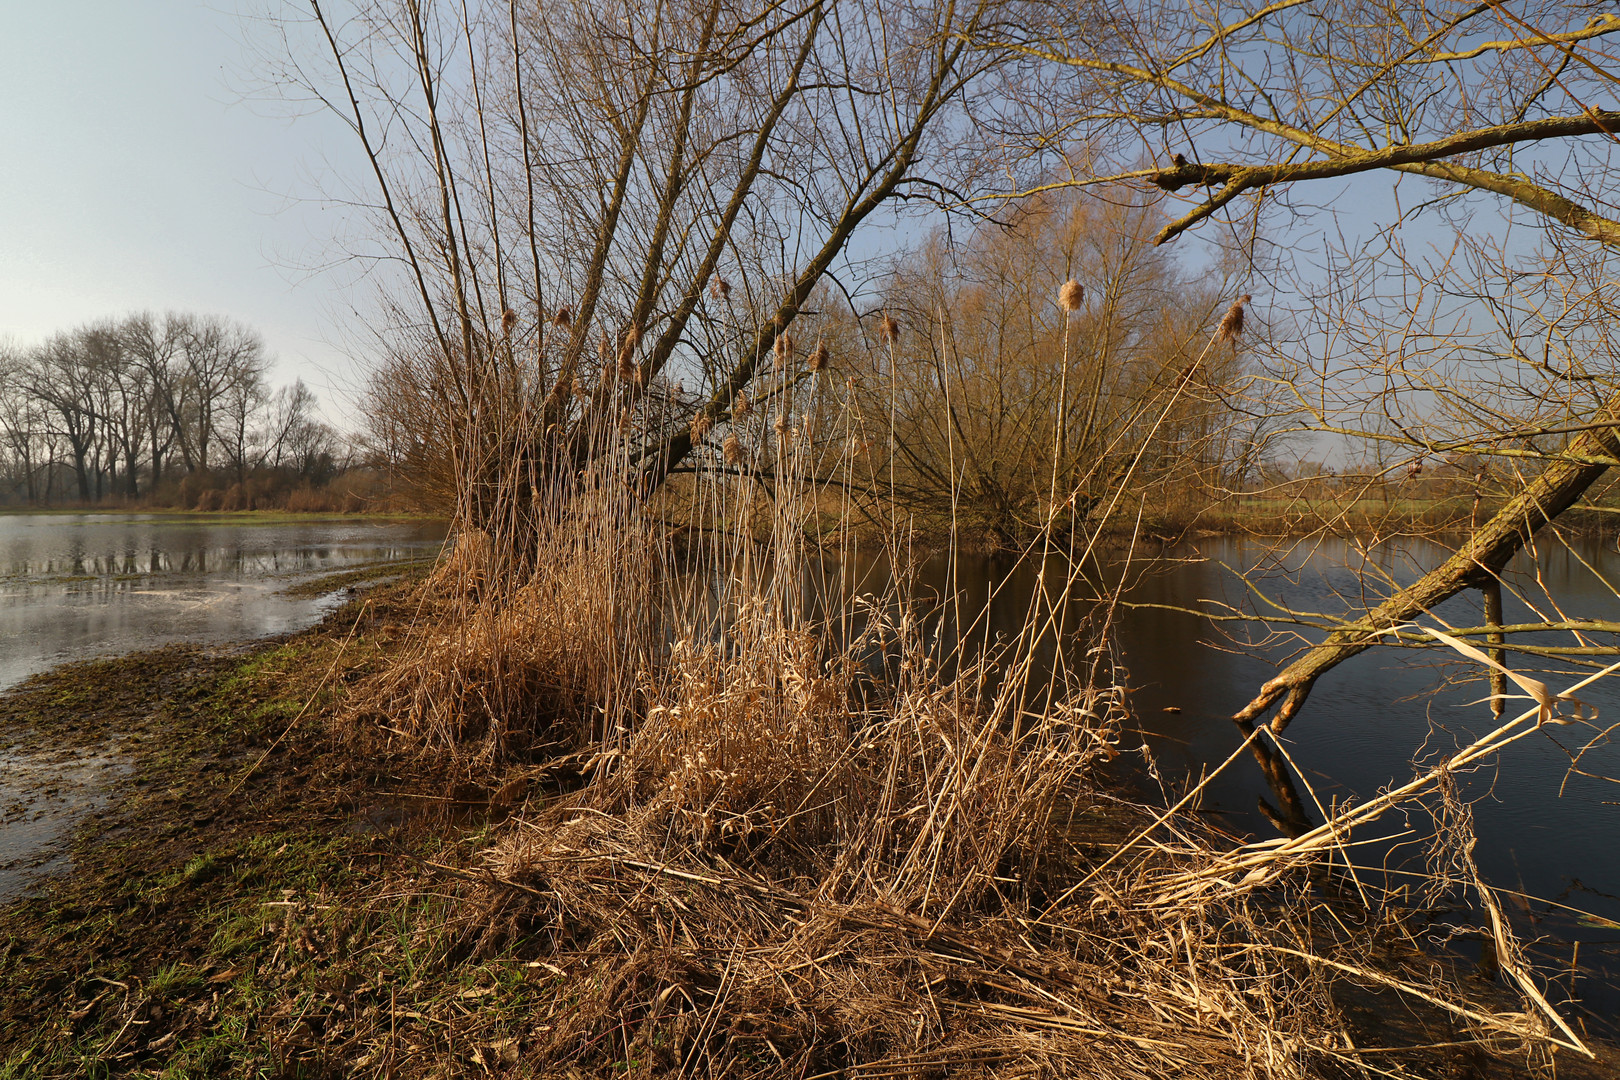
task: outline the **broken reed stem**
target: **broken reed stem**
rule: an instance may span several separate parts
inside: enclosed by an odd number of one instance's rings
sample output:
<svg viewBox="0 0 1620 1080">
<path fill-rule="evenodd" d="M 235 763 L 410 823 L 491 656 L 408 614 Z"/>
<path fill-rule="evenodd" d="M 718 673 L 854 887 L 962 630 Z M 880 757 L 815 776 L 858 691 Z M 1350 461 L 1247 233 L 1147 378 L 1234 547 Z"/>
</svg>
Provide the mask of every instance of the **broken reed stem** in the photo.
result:
<svg viewBox="0 0 1620 1080">
<path fill-rule="evenodd" d="M 1244 846 L 1196 873 L 1182 874 L 1163 880 L 1165 903 L 1181 903 L 1197 893 L 1199 886 L 1235 871 L 1248 870 L 1248 874 L 1236 883 L 1217 881 L 1231 890 L 1247 891 L 1262 885 L 1268 868 L 1276 868 L 1287 859 L 1335 842 L 1354 828 L 1371 822 L 1395 805 L 1429 789 L 1448 774 L 1500 753 L 1505 747 L 1540 730 L 1540 724 L 1529 722 L 1540 719 L 1542 707 L 1539 703 L 1403 785 L 1345 811 L 1299 837 L 1274 839 Z M 1571 694 L 1619 670 L 1620 661 L 1573 683 L 1564 693 Z"/>
<path fill-rule="evenodd" d="M 1259 729 L 1255 728 L 1245 738 L 1221 765 L 1209 773 L 1193 788 L 1173 805 L 1161 814 L 1148 826 L 1117 847 L 1104 862 L 1091 869 L 1084 878 L 1048 907 L 1048 911 L 1062 903 L 1114 864 L 1117 860 L 1160 827 L 1174 818 L 1177 813 L 1189 804 L 1218 776 L 1241 755 L 1258 735 Z"/>
<path fill-rule="evenodd" d="M 1487 642 L 1492 645 L 1501 646 L 1506 644 L 1506 638 L 1501 628 L 1503 620 L 1502 584 L 1499 577 L 1491 576 L 1482 587 L 1483 601 L 1483 621 L 1491 630 L 1487 635 Z M 1488 676 L 1493 716 L 1499 720 L 1505 711 L 1505 700 L 1507 693 L 1507 675 L 1498 668 L 1489 669 Z M 1506 653 L 1505 648 L 1493 648 L 1487 653 L 1496 665 L 1505 665 Z"/>
<path fill-rule="evenodd" d="M 1351 965 L 1292 948 L 1265 943 L 1255 943 L 1241 947 L 1242 951 L 1269 951 L 1298 958 L 1314 966 L 1329 967 L 1391 988 L 1463 1018 L 1488 1027 L 1500 1027 L 1501 1018 L 1462 1006 L 1430 993 L 1416 986 L 1365 966 Z M 1581 1041 L 1570 1033 L 1570 1042 L 1548 1038 L 1553 1044 L 1582 1053 L 1589 1057 L 1596 1057 Z"/>
</svg>

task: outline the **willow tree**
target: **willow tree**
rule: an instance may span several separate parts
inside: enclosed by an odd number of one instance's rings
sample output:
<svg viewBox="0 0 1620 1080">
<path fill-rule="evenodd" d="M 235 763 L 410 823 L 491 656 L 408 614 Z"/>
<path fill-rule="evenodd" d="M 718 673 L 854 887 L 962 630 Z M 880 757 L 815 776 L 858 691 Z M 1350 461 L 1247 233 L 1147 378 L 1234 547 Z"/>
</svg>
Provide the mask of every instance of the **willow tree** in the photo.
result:
<svg viewBox="0 0 1620 1080">
<path fill-rule="evenodd" d="M 889 436 L 875 441 L 875 472 L 890 479 L 885 492 L 910 510 L 982 533 L 992 545 L 1016 550 L 1052 526 L 1083 528 L 1103 514 L 1126 475 L 1131 474 L 1129 506 L 1214 497 L 1261 435 L 1226 403 L 1249 388 L 1245 360 L 1231 343 L 1205 349 L 1231 293 L 1220 270 L 1195 273 L 1150 243 L 1162 220 L 1152 208 L 1042 194 L 954 238 L 942 230 L 897 265 L 882 302 L 908 329 L 891 347 L 869 331 L 856 389 L 862 415 L 893 418 Z M 1073 281 L 1072 311 L 1060 301 L 1059 284 Z M 1197 378 L 1182 379 L 1196 361 Z"/>
<path fill-rule="evenodd" d="M 572 483 L 612 445 L 635 486 L 653 489 L 729 411 L 861 226 L 939 175 L 931 166 L 960 135 L 964 91 L 998 59 L 968 47 L 979 11 L 925 0 L 853 4 L 830 0 L 743 6 L 724 0 L 540 4 L 527 0 L 310 0 L 302 33 L 325 47 L 324 63 L 298 51 L 298 78 L 344 119 L 364 153 L 377 255 L 389 265 L 394 329 L 373 397 L 390 443 L 402 441 L 454 496 L 459 519 L 484 528 L 522 531 L 531 515 L 568 498 Z"/>
<path fill-rule="evenodd" d="M 1338 253 L 1276 374 L 1293 396 L 1293 416 L 1303 431 L 1401 447 L 1390 467 L 1419 468 L 1425 459 L 1460 457 L 1487 462 L 1506 487 L 1501 503 L 1444 564 L 1358 618 L 1348 620 L 1269 682 L 1239 716 L 1286 726 L 1323 672 L 1385 638 L 1381 632 L 1470 587 L 1487 590 L 1487 624 L 1465 632 L 1494 635 L 1490 597 L 1506 564 L 1538 530 L 1579 502 L 1620 458 L 1620 343 L 1613 339 L 1611 280 L 1620 242 L 1620 208 L 1614 201 L 1620 112 L 1605 108 L 1620 78 L 1608 41 L 1620 22 L 1599 5 L 1562 2 L 1395 4 L 1357 0 L 1134 0 L 1125 4 L 1010 3 L 972 39 L 985 50 L 1016 56 L 1026 65 L 1037 116 L 1063 119 L 1026 128 L 1029 161 L 1040 161 L 1047 182 L 1083 186 L 1124 184 L 1165 197 L 1173 208 L 1156 241 L 1169 244 L 1198 230 L 1243 244 L 1276 215 L 1338 214 L 1341 225 L 1387 207 L 1385 226 L 1369 245 Z M 1052 181 L 1051 146 L 1069 150 Z M 1420 244 L 1402 240 L 1417 222 Z M 1368 197 L 1374 173 L 1387 183 Z"/>
</svg>

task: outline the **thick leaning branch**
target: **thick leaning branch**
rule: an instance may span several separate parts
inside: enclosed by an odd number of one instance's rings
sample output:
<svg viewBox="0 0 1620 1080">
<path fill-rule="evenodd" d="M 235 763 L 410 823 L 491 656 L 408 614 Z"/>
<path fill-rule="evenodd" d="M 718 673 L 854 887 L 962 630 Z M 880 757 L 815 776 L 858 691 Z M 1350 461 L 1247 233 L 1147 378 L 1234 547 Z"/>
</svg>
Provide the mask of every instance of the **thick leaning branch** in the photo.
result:
<svg viewBox="0 0 1620 1080">
<path fill-rule="evenodd" d="M 1550 118 L 1460 132 L 1443 139 L 1353 152 L 1340 151 L 1328 159 L 1304 162 L 1245 165 L 1226 163 L 1193 163 L 1179 158 L 1171 168 L 1158 170 L 1147 177 L 1156 186 L 1171 193 L 1189 185 L 1221 186 L 1221 190 L 1195 209 L 1165 227 L 1155 239 L 1156 244 L 1169 241 L 1246 191 L 1286 183 L 1341 177 L 1385 168 L 1407 171 L 1504 195 L 1604 243 L 1620 243 L 1620 226 L 1523 177 L 1506 175 L 1443 160 L 1457 155 L 1506 146 L 1620 131 L 1620 111 L 1590 110 L 1579 115 Z"/>
<path fill-rule="evenodd" d="M 1465 589 L 1480 586 L 1495 577 L 1539 529 L 1569 508 L 1608 470 L 1609 466 L 1560 461 L 1550 466 L 1470 537 L 1467 543 L 1447 561 L 1352 624 L 1333 633 L 1274 678 L 1233 718 L 1251 722 L 1276 705 L 1271 727 L 1280 733 L 1301 708 L 1318 678 L 1342 662 L 1380 642 L 1380 632 L 1422 614 Z M 1575 456 L 1620 456 L 1620 434 L 1611 426 L 1582 433 L 1570 447 Z M 1611 402 L 1603 414 L 1613 422 L 1620 422 L 1620 403 Z"/>
</svg>

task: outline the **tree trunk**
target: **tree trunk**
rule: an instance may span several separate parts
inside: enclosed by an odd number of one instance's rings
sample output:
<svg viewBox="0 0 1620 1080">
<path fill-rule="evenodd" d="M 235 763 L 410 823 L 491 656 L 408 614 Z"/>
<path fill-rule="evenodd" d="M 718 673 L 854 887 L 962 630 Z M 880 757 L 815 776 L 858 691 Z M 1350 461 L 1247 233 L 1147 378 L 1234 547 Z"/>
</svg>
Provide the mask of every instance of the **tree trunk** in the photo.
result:
<svg viewBox="0 0 1620 1080">
<path fill-rule="evenodd" d="M 139 487 L 137 458 L 133 438 L 126 442 L 124 467 L 125 493 L 130 500 L 136 500 L 139 496 Z"/>
<path fill-rule="evenodd" d="M 81 501 L 87 503 L 91 501 L 91 491 L 87 451 L 74 446 L 74 464 Z"/>
<path fill-rule="evenodd" d="M 1503 623 L 1502 587 L 1500 579 L 1494 577 L 1485 583 L 1482 590 L 1485 623 L 1492 627 L 1500 627 Z M 1501 670 L 1493 669 L 1489 673 L 1489 683 L 1493 716 L 1500 721 L 1506 709 L 1507 677 Z M 1487 653 L 1496 664 L 1506 665 L 1506 651 L 1502 648 L 1493 648 Z M 1487 643 L 1494 645 L 1505 645 L 1505 635 L 1499 630 L 1495 630 L 1487 636 Z"/>
<path fill-rule="evenodd" d="M 1356 621 L 1336 631 L 1265 684 L 1255 698 L 1233 718 L 1251 723 L 1274 705 L 1279 705 L 1270 723 L 1274 731 L 1282 731 L 1305 702 L 1316 680 L 1341 662 L 1380 642 L 1380 632 L 1422 614 L 1464 589 L 1491 582 L 1534 533 L 1575 503 L 1620 455 L 1620 438 L 1615 427 L 1586 430 L 1567 447 L 1570 460 L 1555 460 L 1517 496 L 1474 532 L 1467 543 L 1443 564 Z M 1620 403 L 1611 403 L 1599 419 L 1614 420 Z"/>
</svg>

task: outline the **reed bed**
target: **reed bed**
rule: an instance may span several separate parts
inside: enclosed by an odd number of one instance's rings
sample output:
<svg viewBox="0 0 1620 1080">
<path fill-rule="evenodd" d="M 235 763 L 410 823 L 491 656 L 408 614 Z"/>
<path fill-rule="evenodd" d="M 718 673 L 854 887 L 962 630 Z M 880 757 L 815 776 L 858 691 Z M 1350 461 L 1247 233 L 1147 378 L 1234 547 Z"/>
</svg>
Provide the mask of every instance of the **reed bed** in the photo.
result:
<svg viewBox="0 0 1620 1080">
<path fill-rule="evenodd" d="M 637 679 L 652 651 L 653 551 L 643 521 L 614 522 L 582 513 L 536 531 L 533 555 L 517 561 L 483 530 L 460 531 L 423 588 L 420 612 L 397 660 L 356 695 L 349 717 L 351 729 L 378 730 L 456 770 L 475 774 L 505 760 L 553 753 L 617 727 L 634 702 Z"/>
<path fill-rule="evenodd" d="M 806 527 L 828 505 L 849 504 L 865 426 L 816 371 L 802 379 L 784 354 L 758 408 L 697 427 L 696 480 L 680 494 L 691 524 L 678 546 L 662 529 L 658 505 L 611 477 L 635 456 L 633 412 L 603 432 L 623 444 L 601 456 L 611 467 L 541 513 L 521 551 L 506 537 L 464 531 L 424 594 L 424 612 L 400 662 L 357 692 L 350 720 L 491 778 L 564 749 L 586 764 L 576 785 L 531 802 L 497 828 L 473 866 L 442 868 L 456 883 L 446 922 L 461 943 L 444 955 L 513 955 L 556 976 L 558 990 L 511 1048 L 510 1064 L 534 1074 L 845 1077 L 1043 1076 L 1290 1077 L 1432 1075 L 1436 1051 L 1383 1042 L 1350 1024 L 1343 1002 L 1352 991 L 1414 1016 L 1422 1041 L 1543 1064 L 1588 1050 L 1547 1001 L 1467 855 L 1466 822 L 1453 819 L 1445 880 L 1467 879 L 1493 914 L 1492 935 L 1522 1001 L 1482 1003 L 1416 942 L 1400 909 L 1354 874 L 1354 831 L 1415 800 L 1445 796 L 1444 774 L 1525 734 L 1508 728 L 1443 767 L 1292 840 L 1247 843 L 1222 835 L 1193 813 L 1207 778 L 1166 810 L 1132 805 L 1108 789 L 1104 764 L 1115 756 L 1127 704 L 1109 660 L 1107 605 L 1080 627 L 1066 613 L 1083 561 L 1048 540 L 1034 556 L 1072 568 L 1043 584 L 1017 639 L 971 654 L 958 651 L 897 584 L 875 595 L 828 585 L 857 555 L 853 532 L 833 537 L 833 565 L 807 552 Z M 1032 659 L 1055 635 L 1082 639 L 1085 664 L 1048 675 Z M 909 546 L 898 528 L 885 538 L 885 555 L 904 571 Z"/>
<path fill-rule="evenodd" d="M 526 933 L 574 992 L 552 1015 L 537 1018 L 530 1054 L 540 1071 L 577 1062 L 584 1047 L 600 1062 L 634 1062 L 637 1075 L 882 1076 L 968 1075 L 1309 1076 L 1334 1012 L 1322 975 L 1282 953 L 1244 951 L 1284 925 L 1244 903 L 1226 911 L 1190 908 L 1176 919 L 1128 899 L 1140 886 L 1119 874 L 1084 894 L 1060 895 L 1091 860 L 1075 826 L 1090 811 L 1129 812 L 1096 788 L 1094 763 L 1111 753 L 1113 691 L 1094 691 L 1014 730 L 978 694 L 984 672 L 969 666 L 948 684 L 920 676 L 865 712 L 850 712 L 838 669 L 809 664 L 813 648 L 789 635 L 774 670 L 751 648 L 730 662 L 712 653 L 680 656 L 614 771 L 512 826 L 483 856 L 492 885 L 471 924 L 500 941 Z"/>
</svg>

